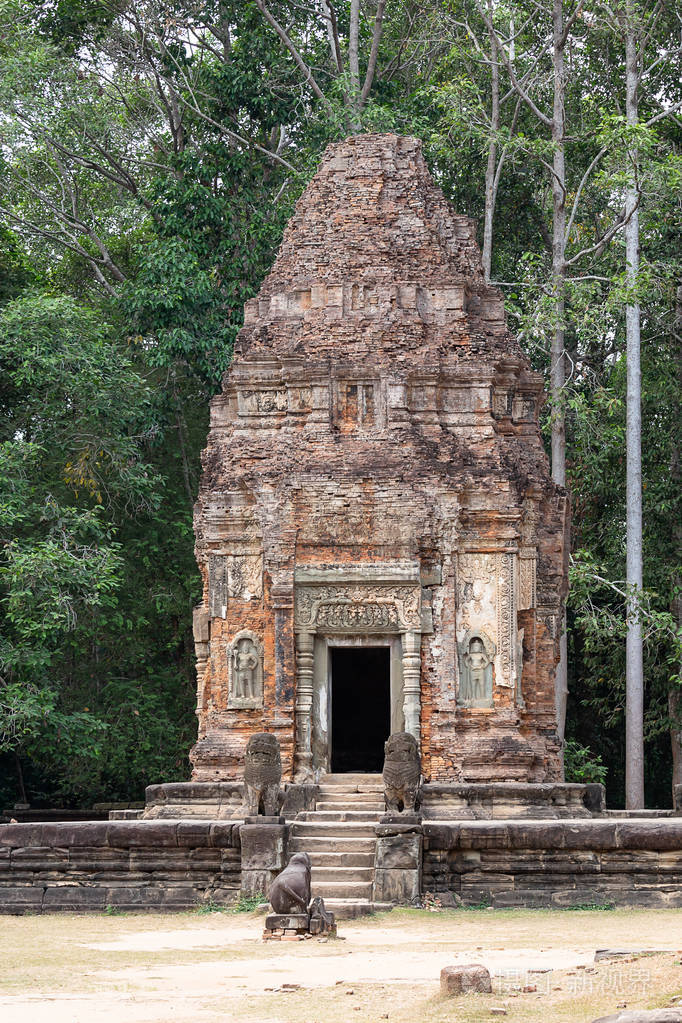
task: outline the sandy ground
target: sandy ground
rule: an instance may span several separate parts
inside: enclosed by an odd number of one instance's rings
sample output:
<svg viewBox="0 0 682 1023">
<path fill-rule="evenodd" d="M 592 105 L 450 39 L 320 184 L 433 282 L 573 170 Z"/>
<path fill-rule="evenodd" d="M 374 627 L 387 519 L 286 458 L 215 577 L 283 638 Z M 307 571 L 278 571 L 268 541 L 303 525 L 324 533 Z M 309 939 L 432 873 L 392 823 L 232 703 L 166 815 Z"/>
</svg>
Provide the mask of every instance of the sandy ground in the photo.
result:
<svg viewBox="0 0 682 1023">
<path fill-rule="evenodd" d="M 0 917 L 0 1022 L 5 1023 L 208 1023 L 219 1021 L 259 1023 L 376 1023 L 387 1018 L 394 1023 L 463 1023 L 504 1018 L 513 1023 L 586 1023 L 625 1004 L 628 1008 L 670 1005 L 682 991 L 682 913 L 674 911 L 428 911 L 401 910 L 369 919 L 339 923 L 340 940 L 266 944 L 261 941 L 262 916 L 239 913 L 91 916 Z M 443 999 L 439 991 L 439 972 L 444 964 L 482 962 L 493 974 L 493 995 Z M 596 949 L 628 950 L 631 954 L 594 963 Z"/>
</svg>

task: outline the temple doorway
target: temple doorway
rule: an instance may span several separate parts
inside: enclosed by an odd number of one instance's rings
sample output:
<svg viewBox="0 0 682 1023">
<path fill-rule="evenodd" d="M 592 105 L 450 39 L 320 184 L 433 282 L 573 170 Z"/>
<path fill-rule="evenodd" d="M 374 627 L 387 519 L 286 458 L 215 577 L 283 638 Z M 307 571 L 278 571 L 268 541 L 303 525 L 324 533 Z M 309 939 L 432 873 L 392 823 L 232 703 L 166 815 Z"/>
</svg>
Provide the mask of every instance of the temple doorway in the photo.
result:
<svg viewBox="0 0 682 1023">
<path fill-rule="evenodd" d="M 372 773 L 383 771 L 384 744 L 391 731 L 391 654 L 390 646 L 340 646 L 330 648 L 331 700 L 331 768 L 333 772 L 349 772 Z"/>
</svg>

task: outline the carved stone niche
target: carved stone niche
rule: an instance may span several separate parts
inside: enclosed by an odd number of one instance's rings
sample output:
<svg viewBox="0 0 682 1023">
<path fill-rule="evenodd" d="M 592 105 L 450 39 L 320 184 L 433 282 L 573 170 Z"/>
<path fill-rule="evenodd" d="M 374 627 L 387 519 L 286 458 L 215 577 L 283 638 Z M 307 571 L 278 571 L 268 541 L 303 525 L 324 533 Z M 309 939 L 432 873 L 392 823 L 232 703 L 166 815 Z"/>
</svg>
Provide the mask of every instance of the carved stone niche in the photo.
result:
<svg viewBox="0 0 682 1023">
<path fill-rule="evenodd" d="M 233 639 L 228 648 L 228 679 L 229 683 L 228 708 L 237 709 L 259 708 L 263 706 L 263 645 L 256 634 L 248 630 L 241 630 Z"/>
<path fill-rule="evenodd" d="M 493 707 L 493 666 L 496 653 L 496 645 L 484 631 L 469 630 L 458 645 L 459 663 L 459 687 L 457 704 L 464 707 Z"/>
</svg>

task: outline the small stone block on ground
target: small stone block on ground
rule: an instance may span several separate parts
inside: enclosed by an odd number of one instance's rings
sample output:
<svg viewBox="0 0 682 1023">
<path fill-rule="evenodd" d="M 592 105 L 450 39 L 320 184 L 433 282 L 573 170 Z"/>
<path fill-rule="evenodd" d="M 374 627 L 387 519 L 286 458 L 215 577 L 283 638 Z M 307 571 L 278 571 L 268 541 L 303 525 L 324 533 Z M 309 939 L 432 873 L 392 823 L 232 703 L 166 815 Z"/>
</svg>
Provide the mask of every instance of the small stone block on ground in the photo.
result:
<svg viewBox="0 0 682 1023">
<path fill-rule="evenodd" d="M 468 965 L 444 967 L 441 971 L 440 978 L 441 994 L 451 996 L 472 993 L 492 993 L 492 987 L 490 973 L 485 967 L 479 964 L 472 964 Z"/>
</svg>

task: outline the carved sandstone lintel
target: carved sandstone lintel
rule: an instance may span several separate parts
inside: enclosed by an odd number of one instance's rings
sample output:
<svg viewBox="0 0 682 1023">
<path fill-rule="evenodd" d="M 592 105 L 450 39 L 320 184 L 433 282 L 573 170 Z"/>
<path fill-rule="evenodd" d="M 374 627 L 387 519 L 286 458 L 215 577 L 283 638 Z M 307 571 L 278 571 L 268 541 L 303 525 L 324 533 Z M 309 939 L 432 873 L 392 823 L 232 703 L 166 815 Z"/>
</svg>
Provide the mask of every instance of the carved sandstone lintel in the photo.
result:
<svg viewBox="0 0 682 1023">
<path fill-rule="evenodd" d="M 421 587 L 417 584 L 407 585 L 350 583 L 333 585 L 297 585 L 295 601 L 295 624 L 297 631 L 392 632 L 419 631 L 421 627 Z"/>
</svg>

